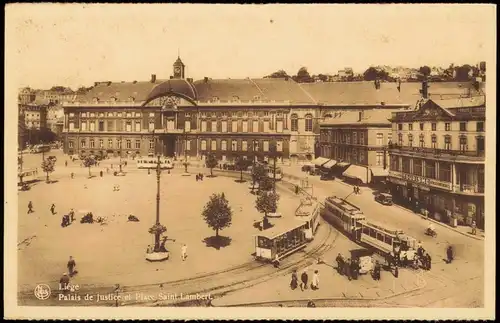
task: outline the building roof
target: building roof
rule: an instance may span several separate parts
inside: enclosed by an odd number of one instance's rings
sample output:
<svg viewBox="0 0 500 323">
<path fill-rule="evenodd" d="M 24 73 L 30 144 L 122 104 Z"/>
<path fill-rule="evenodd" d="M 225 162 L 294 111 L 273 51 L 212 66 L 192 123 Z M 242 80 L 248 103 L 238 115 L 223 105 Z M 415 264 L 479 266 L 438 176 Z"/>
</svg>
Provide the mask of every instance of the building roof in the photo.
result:
<svg viewBox="0 0 500 323">
<path fill-rule="evenodd" d="M 485 97 L 483 96 L 473 96 L 475 97 L 465 98 L 460 98 L 441 100 L 433 99 L 434 102 L 441 107 L 447 109 L 451 109 L 471 107 L 475 107 L 484 106 L 485 104 Z"/>
<path fill-rule="evenodd" d="M 359 112 L 349 112 L 343 113 L 340 118 L 329 118 L 319 124 L 322 126 L 351 125 L 367 125 L 365 126 L 374 125 L 385 125 L 390 126 L 391 123 L 389 119 L 391 118 L 392 112 L 397 111 L 397 110 L 392 111 L 383 109 L 385 110 L 376 110 L 363 112 L 361 120 L 359 120 Z"/>
<path fill-rule="evenodd" d="M 174 93 L 184 97 L 189 100 L 193 101 L 197 101 L 197 93 L 196 89 L 193 84 L 183 79 L 172 79 L 165 81 L 154 87 L 151 91 L 147 96 L 145 101 L 148 102 L 156 98 L 170 94 Z"/>
<path fill-rule="evenodd" d="M 102 82 L 98 83 L 84 95 L 80 95 L 76 98 L 77 102 L 92 102 L 95 97 L 102 101 L 110 101 L 114 96 L 118 101 L 127 102 L 132 96 L 135 102 L 145 102 L 159 95 L 174 92 L 184 95 L 200 103 L 210 102 L 217 98 L 220 103 L 227 103 L 236 101 L 245 102 L 258 101 L 297 104 L 344 106 L 367 105 L 379 106 L 384 105 L 408 105 L 413 106 L 421 97 L 420 91 L 422 83 L 407 83 L 385 82 L 380 83 L 380 88 L 376 89 L 374 82 L 333 82 L 297 83 L 290 78 L 238 79 L 211 79 L 207 78 L 191 83 L 182 79 L 160 80 L 153 82 Z M 445 100 L 459 96 L 477 95 L 479 93 L 471 83 L 443 82 L 429 83 L 429 98 L 439 100 Z"/>
</svg>

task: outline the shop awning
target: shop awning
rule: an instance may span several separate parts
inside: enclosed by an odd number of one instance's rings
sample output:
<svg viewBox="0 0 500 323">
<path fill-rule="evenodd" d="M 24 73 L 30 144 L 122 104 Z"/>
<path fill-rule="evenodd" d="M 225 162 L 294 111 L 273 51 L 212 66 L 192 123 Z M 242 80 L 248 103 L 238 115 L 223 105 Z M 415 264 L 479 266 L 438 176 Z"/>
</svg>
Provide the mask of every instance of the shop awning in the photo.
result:
<svg viewBox="0 0 500 323">
<path fill-rule="evenodd" d="M 323 157 L 319 157 L 312 161 L 312 165 L 313 163 L 314 165 L 319 167 L 328 162 L 330 160 L 328 159 Z"/>
<path fill-rule="evenodd" d="M 334 160 L 332 159 L 330 160 L 321 167 L 325 168 L 330 169 L 338 163 Z"/>
<path fill-rule="evenodd" d="M 368 182 L 367 177 L 367 168 L 361 166 L 355 165 L 350 165 L 343 173 L 342 175 L 350 178 L 357 179 L 361 180 L 364 184 Z"/>
<path fill-rule="evenodd" d="M 387 177 L 389 175 L 389 171 L 388 169 L 384 169 L 380 167 L 373 167 L 371 168 L 372 176 L 375 177 Z"/>
<path fill-rule="evenodd" d="M 349 163 L 345 162 L 339 162 L 335 165 L 339 167 L 344 167 L 349 165 Z"/>
</svg>

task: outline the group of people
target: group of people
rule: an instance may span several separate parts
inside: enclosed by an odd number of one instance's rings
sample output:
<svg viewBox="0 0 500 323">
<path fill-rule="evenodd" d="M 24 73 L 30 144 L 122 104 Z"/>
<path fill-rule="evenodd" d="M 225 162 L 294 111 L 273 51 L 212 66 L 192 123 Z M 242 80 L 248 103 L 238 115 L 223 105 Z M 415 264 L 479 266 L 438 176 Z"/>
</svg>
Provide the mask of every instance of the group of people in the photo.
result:
<svg viewBox="0 0 500 323">
<path fill-rule="evenodd" d="M 61 225 L 63 228 L 70 225 L 74 220 L 74 215 L 75 213 L 73 209 L 72 208 L 68 214 L 63 215 Z"/>
<path fill-rule="evenodd" d="M 431 268 L 431 262 L 432 260 L 430 254 L 425 251 L 420 242 L 419 243 L 419 247 L 418 245 L 417 252 L 418 260 L 420 261 L 421 265 L 424 270 L 430 270 Z"/>
<path fill-rule="evenodd" d="M 350 282 L 351 279 L 357 280 L 359 273 L 360 268 L 359 259 L 356 258 L 352 259 L 348 258 L 347 260 L 339 253 L 337 257 L 336 256 L 337 267 L 337 271 L 341 276 L 346 275 Z"/>
<path fill-rule="evenodd" d="M 306 270 L 304 270 L 301 274 L 300 278 L 300 282 L 299 284 L 297 270 L 293 270 L 290 285 L 290 289 L 295 290 L 298 286 L 303 291 L 308 288 L 309 275 L 308 274 Z M 319 271 L 315 270 L 313 274 L 310 286 L 312 290 L 316 290 L 319 289 Z"/>
<path fill-rule="evenodd" d="M 204 175 L 201 173 L 200 173 L 196 175 L 196 180 L 198 183 L 199 179 L 201 181 L 203 181 L 203 179 Z"/>
<path fill-rule="evenodd" d="M 64 272 L 59 282 L 60 286 L 60 290 L 61 289 L 65 292 L 69 291 L 68 290 L 68 286 L 70 282 L 70 277 L 72 277 L 78 273 L 79 272 L 75 269 L 76 267 L 76 263 L 72 256 L 70 256 L 67 265 L 68 273 Z"/>
<path fill-rule="evenodd" d="M 360 190 L 359 186 L 355 186 L 357 185 L 353 186 L 353 190 L 354 194 L 360 195 L 359 194 L 361 193 Z"/>
</svg>

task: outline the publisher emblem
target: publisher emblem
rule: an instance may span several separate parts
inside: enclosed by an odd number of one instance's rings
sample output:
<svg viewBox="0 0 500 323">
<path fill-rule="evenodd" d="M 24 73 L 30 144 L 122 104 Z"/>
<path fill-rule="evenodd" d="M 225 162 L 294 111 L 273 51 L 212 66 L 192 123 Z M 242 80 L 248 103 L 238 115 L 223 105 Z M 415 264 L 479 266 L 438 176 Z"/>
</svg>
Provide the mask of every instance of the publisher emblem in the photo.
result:
<svg viewBox="0 0 500 323">
<path fill-rule="evenodd" d="M 34 290 L 34 294 L 36 298 L 40 300 L 44 300 L 48 299 L 51 294 L 51 290 L 49 286 L 45 284 L 38 284 Z"/>
</svg>

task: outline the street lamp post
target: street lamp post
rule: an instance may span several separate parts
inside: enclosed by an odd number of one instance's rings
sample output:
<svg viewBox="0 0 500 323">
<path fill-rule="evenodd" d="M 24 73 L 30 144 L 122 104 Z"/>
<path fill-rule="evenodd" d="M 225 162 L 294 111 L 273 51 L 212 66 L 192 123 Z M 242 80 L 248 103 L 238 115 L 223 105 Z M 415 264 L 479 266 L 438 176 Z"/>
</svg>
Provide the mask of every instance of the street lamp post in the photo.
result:
<svg viewBox="0 0 500 323">
<path fill-rule="evenodd" d="M 160 213 L 160 181 L 161 173 L 160 160 L 160 156 L 158 156 L 157 159 L 157 167 L 156 171 L 157 177 L 157 184 L 156 205 L 156 220 L 155 224 L 156 226 L 160 226 L 160 217 L 159 219 Z M 158 229 L 155 233 L 155 245 L 154 250 L 158 252 L 159 251 L 160 243 L 160 237 L 161 233 Z"/>
<path fill-rule="evenodd" d="M 277 144 L 275 139 L 273 139 L 272 145 L 270 150 L 273 158 L 273 192 L 276 193 L 276 169 L 277 151 Z"/>
<path fill-rule="evenodd" d="M 120 153 L 119 166 L 119 170 L 121 174 L 122 172 L 122 153 L 123 139 L 122 141 L 123 136 L 121 134 L 120 137 Z"/>
<path fill-rule="evenodd" d="M 183 131 L 184 135 L 184 166 L 185 170 L 183 176 L 188 176 L 191 174 L 189 174 L 187 169 L 188 165 L 187 154 L 187 132 L 185 128 L 184 129 Z"/>
</svg>

